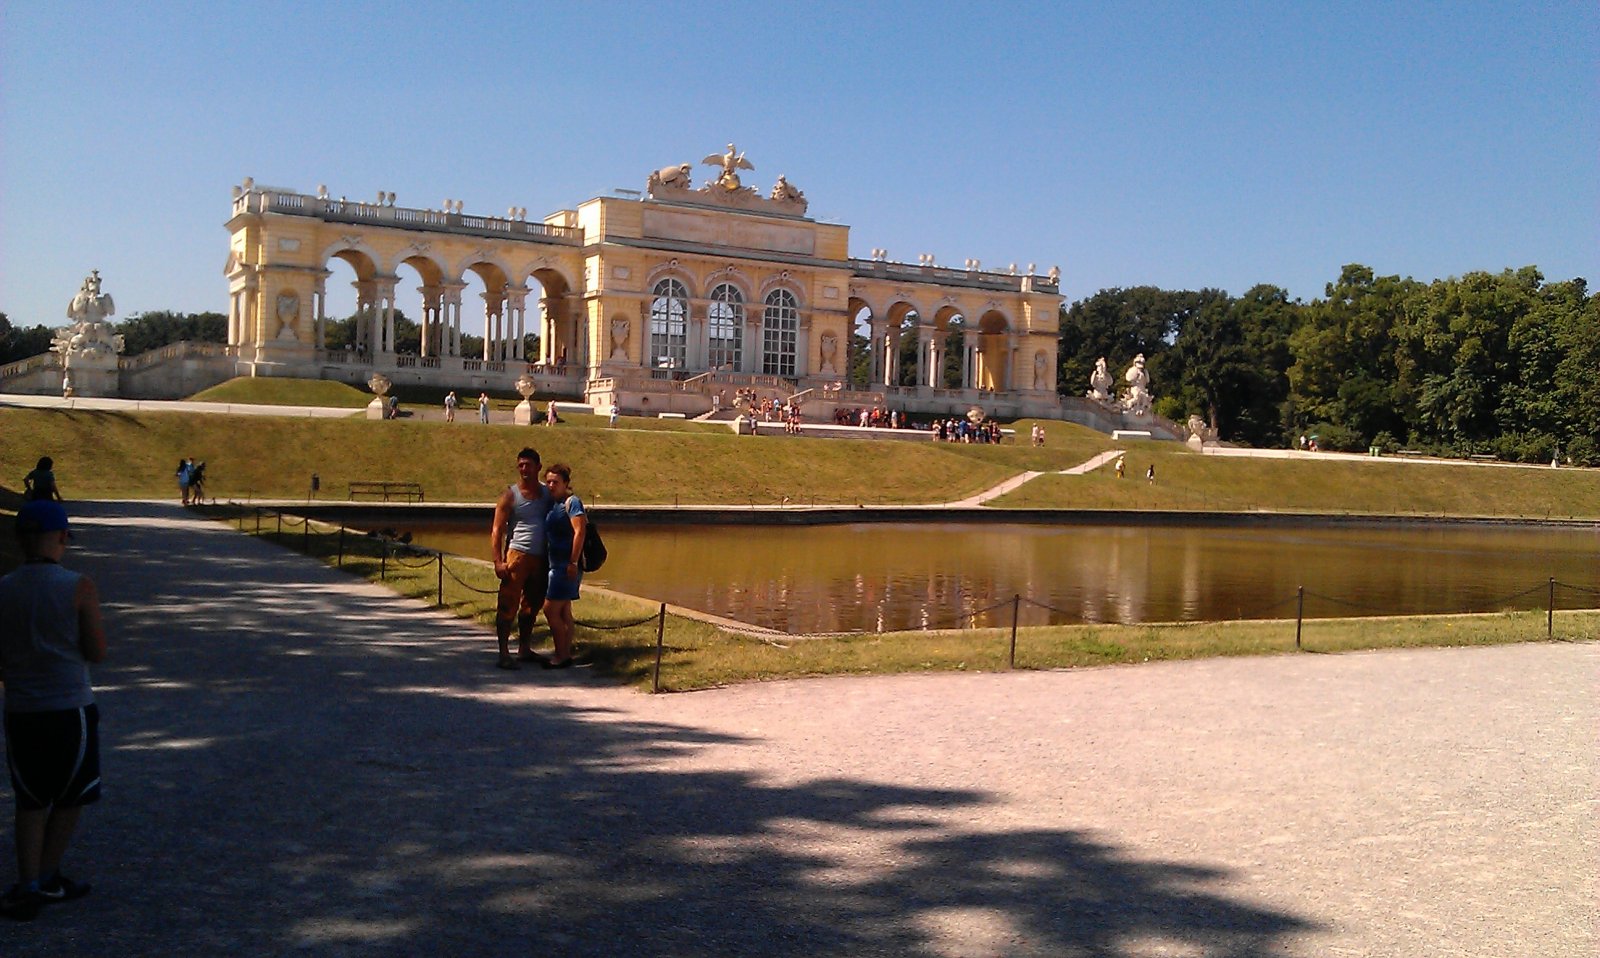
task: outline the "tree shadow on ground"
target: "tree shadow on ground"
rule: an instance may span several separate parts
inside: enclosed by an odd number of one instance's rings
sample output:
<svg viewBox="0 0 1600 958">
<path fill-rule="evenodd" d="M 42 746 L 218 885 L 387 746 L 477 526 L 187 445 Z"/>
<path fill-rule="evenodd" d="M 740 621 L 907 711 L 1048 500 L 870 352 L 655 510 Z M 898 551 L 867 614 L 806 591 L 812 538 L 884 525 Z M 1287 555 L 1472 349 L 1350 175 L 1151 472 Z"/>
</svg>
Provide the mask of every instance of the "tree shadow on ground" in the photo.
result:
<svg viewBox="0 0 1600 958">
<path fill-rule="evenodd" d="M 998 797 L 980 792 L 840 779 L 785 784 L 698 758 L 704 748 L 760 749 L 763 741 L 650 720 L 546 689 L 595 684 L 581 673 L 496 672 L 487 631 L 401 601 L 326 567 L 160 504 L 97 504 L 81 527 L 72 563 L 97 576 L 110 613 L 111 659 L 98 670 L 106 792 L 75 852 L 97 891 L 87 902 L 50 909 L 34 925 L 5 928 L 7 956 L 53 955 L 84 948 L 101 954 L 576 955 L 1135 955 L 1158 946 L 1196 955 L 1253 956 L 1280 953 L 1283 937 L 1313 928 L 1306 919 L 1232 900 L 1212 889 L 1228 876 L 1190 863 L 1137 860 L 1074 830 L 996 830 L 983 819 Z"/>
</svg>

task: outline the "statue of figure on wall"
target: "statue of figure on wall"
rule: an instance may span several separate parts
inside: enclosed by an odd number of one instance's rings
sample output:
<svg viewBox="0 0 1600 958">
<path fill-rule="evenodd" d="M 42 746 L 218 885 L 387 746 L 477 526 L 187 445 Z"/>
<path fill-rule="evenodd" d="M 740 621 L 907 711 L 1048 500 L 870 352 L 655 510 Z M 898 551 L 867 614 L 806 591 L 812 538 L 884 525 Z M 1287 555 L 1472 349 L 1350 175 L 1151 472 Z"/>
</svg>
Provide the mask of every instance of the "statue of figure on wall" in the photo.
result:
<svg viewBox="0 0 1600 958">
<path fill-rule="evenodd" d="M 742 185 L 737 172 L 739 169 L 754 170 L 753 164 L 746 160 L 743 153 L 738 151 L 733 143 L 729 143 L 725 153 L 709 155 L 703 159 L 702 164 L 720 167 L 721 172 L 711 185 L 729 192 L 741 190 Z"/>
<path fill-rule="evenodd" d="M 51 348 L 61 354 L 64 366 L 70 367 L 75 360 L 99 360 L 103 362 L 109 357 L 114 357 L 124 349 L 124 337 L 111 333 L 111 327 L 104 321 L 115 312 L 112 298 L 101 290 L 101 280 L 96 268 L 84 281 L 67 308 L 67 317 L 74 321 L 71 326 L 56 329 Z"/>
<path fill-rule="evenodd" d="M 1149 390 L 1149 376 L 1146 370 L 1145 356 L 1141 353 L 1136 356 L 1134 361 L 1123 377 L 1129 386 L 1121 401 L 1122 409 L 1126 412 L 1136 416 L 1147 415 L 1151 409 L 1153 398 Z"/>
<path fill-rule="evenodd" d="M 677 190 L 688 190 L 691 185 L 691 164 L 684 163 L 679 165 L 665 167 L 651 173 L 647 181 L 647 190 L 652 197 L 656 195 L 657 191 L 666 189 Z"/>
<path fill-rule="evenodd" d="M 627 344 L 630 336 L 631 324 L 627 319 L 618 317 L 611 320 L 610 329 L 611 349 L 608 357 L 615 360 L 626 360 L 628 356 Z"/>
<path fill-rule="evenodd" d="M 298 336 L 295 329 L 298 322 L 300 305 L 298 294 L 292 291 L 287 291 L 278 294 L 276 302 L 276 315 L 281 327 L 276 337 L 281 340 L 297 340 Z"/>
<path fill-rule="evenodd" d="M 827 374 L 837 374 L 837 351 L 838 339 L 836 334 L 831 331 L 823 332 L 820 338 L 820 351 L 821 361 L 818 373 Z"/>
<path fill-rule="evenodd" d="M 780 173 L 770 195 L 770 199 L 775 202 L 790 206 L 798 207 L 799 211 L 803 213 L 808 205 L 804 193 L 792 184 L 788 182 L 785 175 Z"/>
<path fill-rule="evenodd" d="M 1095 368 L 1089 379 L 1090 389 L 1086 394 L 1086 398 L 1108 405 L 1114 404 L 1115 400 L 1110 391 L 1114 383 L 1114 379 L 1108 370 L 1106 359 L 1102 357 L 1096 360 Z"/>
<path fill-rule="evenodd" d="M 1045 352 L 1041 350 L 1035 353 L 1033 368 L 1033 389 L 1038 390 L 1046 388 L 1047 357 Z"/>
</svg>

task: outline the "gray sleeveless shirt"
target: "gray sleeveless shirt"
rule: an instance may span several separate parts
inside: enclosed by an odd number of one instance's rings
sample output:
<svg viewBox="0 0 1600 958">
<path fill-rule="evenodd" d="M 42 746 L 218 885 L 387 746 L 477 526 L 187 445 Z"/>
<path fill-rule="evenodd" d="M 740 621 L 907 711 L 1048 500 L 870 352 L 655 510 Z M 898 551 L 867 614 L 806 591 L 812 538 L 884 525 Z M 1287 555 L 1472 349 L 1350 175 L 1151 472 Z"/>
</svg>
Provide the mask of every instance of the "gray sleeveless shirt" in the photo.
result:
<svg viewBox="0 0 1600 958">
<path fill-rule="evenodd" d="M 0 580 L 0 662 L 5 672 L 5 710 L 9 712 L 36 712 L 74 709 L 94 702 L 88 666 L 80 650 L 75 594 L 82 575 L 53 563 L 29 562 Z"/>
<path fill-rule="evenodd" d="M 552 505 L 550 493 L 542 484 L 537 499 L 525 497 L 517 484 L 511 484 L 513 520 L 509 548 L 523 553 L 542 556 L 546 553 L 545 530 L 545 518 Z"/>
</svg>

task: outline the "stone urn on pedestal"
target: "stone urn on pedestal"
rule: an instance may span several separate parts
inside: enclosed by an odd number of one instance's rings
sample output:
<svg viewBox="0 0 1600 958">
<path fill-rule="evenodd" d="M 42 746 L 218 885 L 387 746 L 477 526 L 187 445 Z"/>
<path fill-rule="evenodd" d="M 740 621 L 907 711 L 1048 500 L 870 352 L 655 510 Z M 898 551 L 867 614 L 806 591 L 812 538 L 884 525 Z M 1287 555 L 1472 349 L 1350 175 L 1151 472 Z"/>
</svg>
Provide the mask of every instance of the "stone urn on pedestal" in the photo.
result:
<svg viewBox="0 0 1600 958">
<path fill-rule="evenodd" d="M 392 380 L 380 373 L 374 373 L 367 382 L 368 388 L 375 394 L 375 398 L 367 405 L 366 418 L 371 419 L 387 419 L 388 408 L 386 395 L 393 387 Z"/>
<path fill-rule="evenodd" d="M 523 401 L 516 406 L 513 413 L 513 423 L 517 425 L 532 425 L 535 421 L 535 412 L 532 398 L 537 390 L 537 383 L 525 372 L 515 383 L 515 388 L 523 397 Z"/>
</svg>

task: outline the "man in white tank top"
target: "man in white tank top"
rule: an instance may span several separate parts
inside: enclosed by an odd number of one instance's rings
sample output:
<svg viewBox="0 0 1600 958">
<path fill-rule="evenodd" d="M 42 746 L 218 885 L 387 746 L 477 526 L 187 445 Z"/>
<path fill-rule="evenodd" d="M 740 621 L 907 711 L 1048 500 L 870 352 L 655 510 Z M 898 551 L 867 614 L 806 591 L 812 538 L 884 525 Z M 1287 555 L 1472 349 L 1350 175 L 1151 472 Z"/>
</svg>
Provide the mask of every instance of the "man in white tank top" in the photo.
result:
<svg viewBox="0 0 1600 958">
<path fill-rule="evenodd" d="M 517 669 L 519 661 L 539 661 L 532 649 L 532 632 L 537 613 L 544 603 L 548 580 L 548 570 L 544 521 L 552 505 L 549 491 L 540 481 L 541 462 L 538 451 L 524 447 L 517 456 L 518 481 L 506 488 L 497 501 L 491 534 L 491 550 L 496 574 L 501 583 L 497 601 L 496 627 L 499 650 L 498 668 Z M 518 655 L 513 657 L 508 646 L 513 621 L 518 631 Z"/>
</svg>

